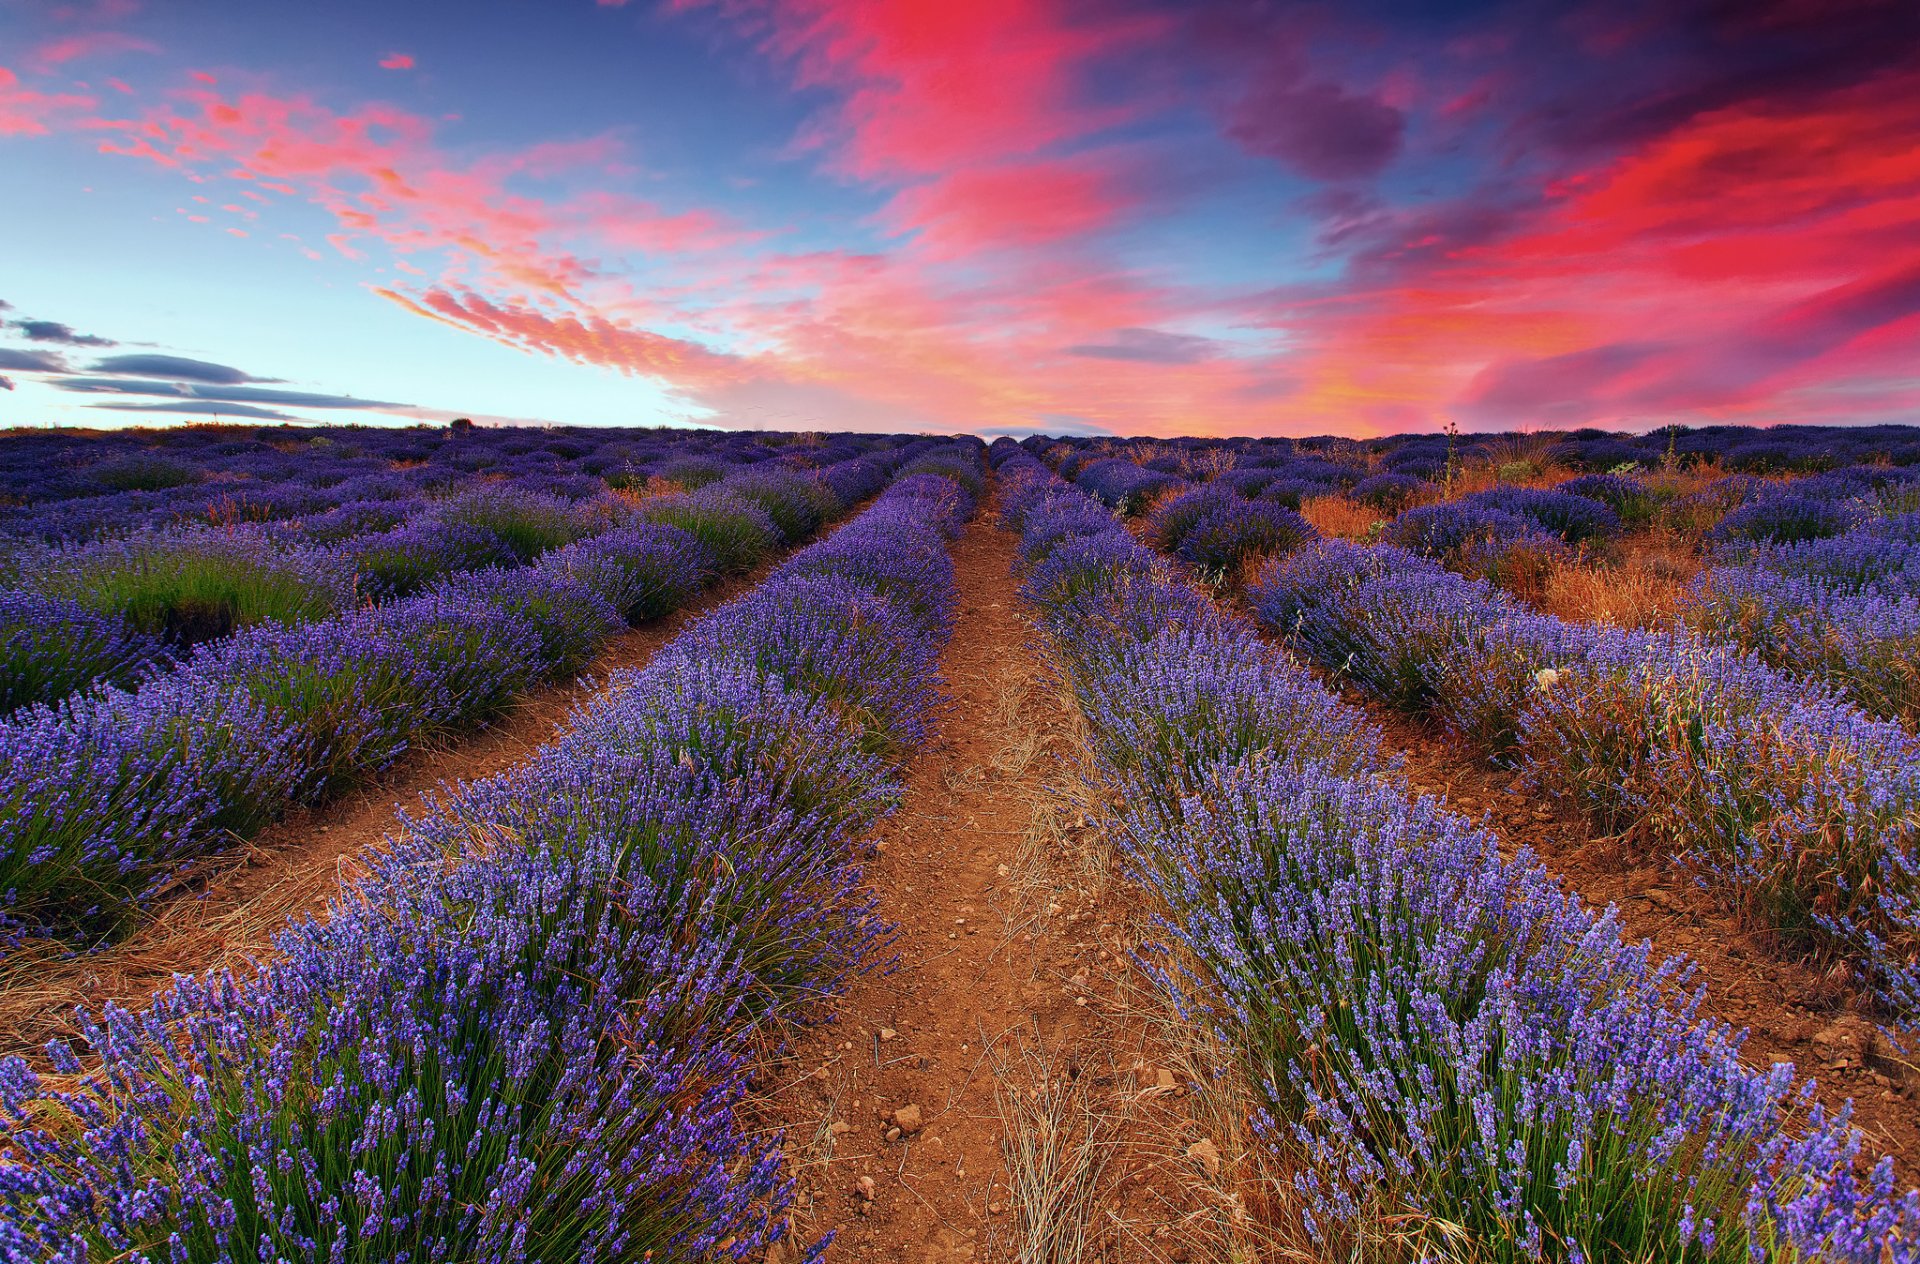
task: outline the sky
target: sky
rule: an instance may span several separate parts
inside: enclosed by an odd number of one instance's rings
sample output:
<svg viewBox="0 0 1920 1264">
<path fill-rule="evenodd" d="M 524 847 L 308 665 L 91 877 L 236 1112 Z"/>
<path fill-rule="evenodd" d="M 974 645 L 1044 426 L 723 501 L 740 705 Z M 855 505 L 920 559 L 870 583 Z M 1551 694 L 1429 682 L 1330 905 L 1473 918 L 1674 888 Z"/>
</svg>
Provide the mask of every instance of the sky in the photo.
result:
<svg viewBox="0 0 1920 1264">
<path fill-rule="evenodd" d="M 1288 435 L 1712 424 L 1920 422 L 1920 6 L 1909 0 L 1606 0 L 1594 3 L 1192 0 L 337 0 L 302 7 L 247 0 L 0 0 L 0 426 L 153 424 L 205 420 L 544 423 L 980 433 Z"/>
</svg>

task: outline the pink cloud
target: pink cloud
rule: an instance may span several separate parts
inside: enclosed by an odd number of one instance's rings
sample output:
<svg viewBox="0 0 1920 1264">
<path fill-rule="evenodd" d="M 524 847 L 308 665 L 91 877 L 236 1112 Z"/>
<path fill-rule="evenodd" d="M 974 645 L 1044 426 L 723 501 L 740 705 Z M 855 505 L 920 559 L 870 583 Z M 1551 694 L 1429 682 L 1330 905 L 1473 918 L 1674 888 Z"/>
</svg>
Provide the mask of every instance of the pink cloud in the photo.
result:
<svg viewBox="0 0 1920 1264">
<path fill-rule="evenodd" d="M 0 65 L 0 135 L 47 135 L 53 124 L 77 112 L 91 110 L 97 106 L 97 100 L 89 95 L 69 93 L 44 93 L 24 87 L 16 72 Z"/>
<path fill-rule="evenodd" d="M 893 0 L 673 0 L 674 9 L 715 8 L 760 37 L 766 50 L 793 65 L 799 85 L 834 87 L 845 95 L 830 124 L 814 138 L 836 148 L 836 162 L 861 179 L 933 175 L 976 162 L 995 164 L 1081 139 L 1139 115 L 1148 103 L 1096 104 L 1087 80 L 1100 59 L 1141 49 L 1169 28 L 1158 18 L 1075 17 L 1073 6 L 1054 0 L 977 0 L 973 3 L 898 3 Z"/>
<path fill-rule="evenodd" d="M 40 45 L 29 55 L 29 60 L 39 66 L 48 68 L 57 67 L 70 62 L 132 52 L 157 53 L 162 51 L 151 41 L 112 31 L 93 31 L 59 38 Z"/>
<path fill-rule="evenodd" d="M 634 327 L 592 313 L 554 312 L 516 301 L 496 301 L 468 291 L 434 287 L 415 297 L 382 287 L 374 292 L 414 313 L 523 349 L 580 363 L 614 368 L 624 373 L 660 377 L 681 385 L 717 382 L 741 375 L 744 363 L 690 341 Z"/>
<path fill-rule="evenodd" d="M 378 65 L 382 68 L 392 70 L 407 70 L 415 68 L 416 63 L 414 57 L 408 54 L 394 52 L 388 54 L 379 61 Z"/>
<path fill-rule="evenodd" d="M 1141 200 L 1131 185 L 1133 173 L 1128 163 L 1101 156 L 1017 163 L 963 169 L 947 177 L 914 185 L 895 195 L 882 213 L 882 220 L 898 233 L 917 233 L 919 244 L 935 256 L 951 258 L 1012 247 L 1033 247 L 1069 240 L 1082 240 L 1108 226 Z"/>
</svg>

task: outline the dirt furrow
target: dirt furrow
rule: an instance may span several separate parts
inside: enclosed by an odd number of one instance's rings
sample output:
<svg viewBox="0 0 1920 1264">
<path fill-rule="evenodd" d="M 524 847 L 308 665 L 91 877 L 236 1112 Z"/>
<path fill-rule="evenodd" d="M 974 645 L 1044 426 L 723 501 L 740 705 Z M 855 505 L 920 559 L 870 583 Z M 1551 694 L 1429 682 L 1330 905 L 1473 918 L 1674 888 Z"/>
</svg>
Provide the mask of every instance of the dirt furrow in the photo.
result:
<svg viewBox="0 0 1920 1264">
<path fill-rule="evenodd" d="M 955 546 L 960 618 L 942 663 L 951 701 L 937 744 L 912 759 L 903 808 L 886 822 L 866 874 L 886 916 L 898 926 L 893 967 L 863 975 L 837 1005 L 837 1020 L 803 1034 L 777 1100 L 803 1187 L 796 1235 L 808 1243 L 832 1231 L 835 1259 L 937 1261 L 983 1259 L 993 1217 L 1004 1208 L 993 1048 L 1030 1029 L 1051 1043 L 1073 1039 L 1085 1018 L 1068 990 L 1072 972 L 1043 911 L 1036 921 L 1018 887 L 1022 853 L 1040 801 L 1043 734 L 1028 731 L 1024 750 L 1004 714 L 1032 674 L 1010 574 L 1013 541 L 981 515 Z"/>
<path fill-rule="evenodd" d="M 1189 1248 L 1219 1238 L 1236 1173 L 1224 1169 L 1194 1116 L 1209 1106 L 1200 1071 L 1171 1050 L 1164 1012 L 1132 961 L 1142 930 L 1129 885 L 1117 879 L 1075 770 L 1080 738 L 1038 657 L 1012 578 L 1015 538 L 993 526 L 986 510 L 954 548 L 961 613 L 943 664 L 951 704 L 938 741 L 911 761 L 904 806 L 884 825 L 866 875 L 896 933 L 893 968 L 863 975 L 835 1005 L 835 1019 L 801 1035 L 768 1100 L 800 1186 L 792 1240 L 769 1258 L 782 1261 L 831 1232 L 830 1260 L 943 1264 L 948 1261 L 1113 1259 L 1163 1262 L 1213 1257 Z"/>
</svg>

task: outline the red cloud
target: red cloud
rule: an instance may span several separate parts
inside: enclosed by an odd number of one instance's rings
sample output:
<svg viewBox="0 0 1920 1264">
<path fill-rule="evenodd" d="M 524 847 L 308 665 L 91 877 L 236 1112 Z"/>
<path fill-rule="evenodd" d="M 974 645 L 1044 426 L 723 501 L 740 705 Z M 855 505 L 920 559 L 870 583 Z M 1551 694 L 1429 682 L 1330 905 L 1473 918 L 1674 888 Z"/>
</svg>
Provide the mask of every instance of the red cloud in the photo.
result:
<svg viewBox="0 0 1920 1264">
<path fill-rule="evenodd" d="M 1072 159 L 1017 163 L 961 170 L 946 178 L 909 187 L 893 198 L 882 217 L 896 231 L 918 234 L 919 243 L 935 256 L 955 257 L 1010 247 L 1029 247 L 1086 237 L 1104 228 L 1140 200 L 1128 186 L 1131 173 L 1124 166 L 1102 160 Z"/>
<path fill-rule="evenodd" d="M 382 68 L 392 70 L 406 70 L 415 68 L 416 63 L 414 57 L 408 54 L 396 52 L 388 54 L 379 61 L 378 65 Z"/>
<path fill-rule="evenodd" d="M 716 353 L 696 343 L 621 324 L 596 313 L 552 313 L 518 302 L 495 302 L 474 293 L 436 287 L 415 298 L 381 287 L 374 291 L 410 311 L 524 350 L 641 375 L 658 377 L 681 386 L 713 384 L 741 375 L 743 365 L 736 358 Z"/>
<path fill-rule="evenodd" d="M 1197 61 L 1158 18 L 1112 19 L 1070 0 L 992 0 L 955 6 L 870 0 L 679 0 L 680 7 L 718 8 L 833 102 L 806 130 L 829 176 L 853 176 L 871 196 L 884 247 L 773 254 L 776 219 L 744 224 L 718 209 L 662 205 L 603 183 L 628 174 L 620 145 L 606 136 L 529 145 L 476 158 L 441 137 L 449 122 L 378 104 L 336 110 L 295 94 L 189 92 L 131 122 L 93 121 L 116 151 L 175 166 L 196 180 L 238 179 L 326 209 L 336 250 L 420 280 L 375 290 L 413 313 L 525 351 L 659 379 L 695 407 L 814 425 L 1058 425 L 1126 431 L 1348 431 L 1429 426 L 1448 413 L 1497 425 L 1825 416 L 1902 404 L 1920 325 L 1920 74 L 1884 73 L 1742 99 L 1728 92 L 1593 128 L 1608 140 L 1537 146 L 1455 201 L 1411 203 L 1350 183 L 1298 203 L 1266 158 L 1314 179 L 1362 181 L 1405 150 L 1409 167 L 1538 101 L 1520 52 L 1436 50 L 1433 66 L 1370 68 L 1365 82 L 1396 85 L 1378 98 L 1334 86 L 1345 69 L 1301 47 L 1293 70 L 1241 37 L 1177 98 L 1179 60 Z M 1269 196 L 1275 232 L 1229 243 L 1247 259 L 1244 283 L 1194 247 L 1195 226 L 1151 221 L 1216 164 L 1235 164 L 1235 197 Z M 0 130 L 36 130 L 91 100 L 37 96 L 0 71 Z M 1290 219 L 1319 214 L 1324 257 L 1290 261 Z M 1118 59 L 1154 60 L 1128 87 L 1115 107 L 1099 91 Z M 1273 287 L 1289 261 L 1315 280 Z"/>
<path fill-rule="evenodd" d="M 1554 182 L 1538 211 L 1435 219 L 1481 228 L 1422 241 L 1414 219 L 1393 245 L 1372 249 L 1373 269 L 1313 302 L 1290 297 L 1272 315 L 1303 346 L 1303 411 L 1326 424 L 1372 408 L 1415 410 L 1428 420 L 1451 409 L 1481 424 L 1649 424 L 1673 419 L 1846 420 L 1847 397 L 1821 388 L 1849 377 L 1906 379 L 1920 338 L 1920 76 L 1905 73 L 1809 98 L 1730 107 L 1696 116 L 1609 162 Z"/>
<path fill-rule="evenodd" d="M 15 135 L 41 135 L 49 132 L 51 123 L 70 113 L 93 109 L 97 104 L 96 99 L 88 95 L 64 93 L 46 94 L 23 87 L 16 73 L 5 66 L 0 66 L 0 136 Z"/>
<path fill-rule="evenodd" d="M 847 171 L 864 178 L 935 174 L 973 163 L 996 163 L 1085 137 L 1137 114 L 1146 103 L 1137 100 L 1125 107 L 1091 104 L 1086 78 L 1098 59 L 1142 47 L 1167 25 L 1158 19 L 1075 18 L 1072 6 L 1055 0 L 975 0 L 969 3 L 901 3 L 893 0 L 673 0 L 675 9 L 716 8 L 762 37 L 766 49 L 795 65 L 802 86 L 827 86 L 845 94 L 833 134 L 819 138 L 834 144 Z"/>
<path fill-rule="evenodd" d="M 160 51 L 158 46 L 149 41 L 113 31 L 95 31 L 63 37 L 43 44 L 33 50 L 29 60 L 39 66 L 51 68 L 73 61 L 130 52 L 155 53 Z"/>
</svg>

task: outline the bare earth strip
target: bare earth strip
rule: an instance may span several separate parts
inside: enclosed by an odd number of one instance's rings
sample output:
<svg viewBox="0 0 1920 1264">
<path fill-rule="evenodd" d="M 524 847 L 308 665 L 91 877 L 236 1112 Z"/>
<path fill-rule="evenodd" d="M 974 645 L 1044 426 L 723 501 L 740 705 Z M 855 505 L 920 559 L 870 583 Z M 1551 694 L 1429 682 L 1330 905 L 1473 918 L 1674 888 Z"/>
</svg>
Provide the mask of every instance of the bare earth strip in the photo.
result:
<svg viewBox="0 0 1920 1264">
<path fill-rule="evenodd" d="M 886 916 L 898 925 L 895 967 L 863 976 L 837 1006 L 838 1020 L 804 1034 L 777 1099 L 801 1167 L 803 1213 L 795 1229 L 806 1242 L 835 1231 L 834 1259 L 940 1261 L 984 1258 L 1000 1166 L 1000 1131 L 989 1048 L 1037 1026 L 1040 1039 L 1071 1040 L 1085 1019 L 1064 988 L 1074 969 L 1045 925 L 1031 922 L 1015 874 L 1040 796 L 1041 759 L 1009 774 L 1014 757 L 995 767 L 995 709 L 1019 676 L 1031 674 L 1010 575 L 1012 539 L 992 528 L 983 513 L 954 548 L 960 603 L 958 627 L 942 662 L 952 704 L 937 745 L 910 762 L 905 806 L 885 824 L 866 874 Z"/>
<path fill-rule="evenodd" d="M 1126 882 L 1114 880 L 1098 832 L 1089 825 L 1071 769 L 1078 736 L 1036 656 L 1011 575 L 1015 538 L 993 526 L 986 510 L 954 548 L 961 613 L 943 664 L 951 704 L 939 742 L 911 760 L 904 806 L 884 825 L 866 875 L 896 933 L 894 967 L 864 975 L 836 1005 L 836 1019 L 804 1033 L 770 1085 L 768 1114 L 784 1130 L 800 1190 L 792 1245 L 772 1252 L 777 1261 L 833 1232 L 829 1260 L 939 1263 L 978 1260 L 1185 1259 L 1232 1196 L 1212 1154 L 1188 1116 L 1202 1094 L 1195 1074 L 1165 1051 L 1164 1024 L 1131 961 L 1140 933 Z"/>
</svg>

